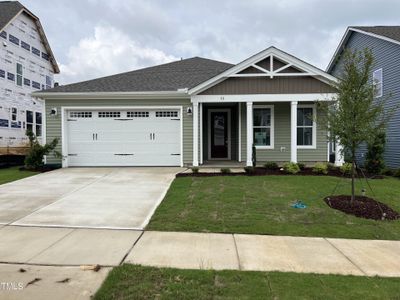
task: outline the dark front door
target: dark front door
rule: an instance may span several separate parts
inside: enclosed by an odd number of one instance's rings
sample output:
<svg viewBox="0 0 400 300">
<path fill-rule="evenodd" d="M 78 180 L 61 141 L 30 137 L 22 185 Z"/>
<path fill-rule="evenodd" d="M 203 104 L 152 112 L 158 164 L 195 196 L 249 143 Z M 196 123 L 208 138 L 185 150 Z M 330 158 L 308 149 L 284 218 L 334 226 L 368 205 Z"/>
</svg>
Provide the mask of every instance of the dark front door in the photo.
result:
<svg viewBox="0 0 400 300">
<path fill-rule="evenodd" d="M 211 159 L 227 159 L 228 157 L 228 112 L 211 112 L 210 116 L 211 116 L 211 145 L 210 143 L 211 149 Z"/>
</svg>

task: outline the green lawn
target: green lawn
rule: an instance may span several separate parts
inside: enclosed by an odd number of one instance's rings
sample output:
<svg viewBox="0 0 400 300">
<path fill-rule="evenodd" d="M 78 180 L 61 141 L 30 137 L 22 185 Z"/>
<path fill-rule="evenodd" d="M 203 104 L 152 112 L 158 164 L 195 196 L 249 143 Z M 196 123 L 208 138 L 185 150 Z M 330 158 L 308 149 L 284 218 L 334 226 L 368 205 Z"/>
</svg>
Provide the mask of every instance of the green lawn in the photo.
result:
<svg viewBox="0 0 400 300">
<path fill-rule="evenodd" d="M 14 181 L 20 179 L 24 178 L 38 174 L 38 172 L 28 171 L 21 171 L 20 172 L 19 167 L 9 167 L 11 168 L 0 169 L 0 184 L 2 184 Z"/>
<path fill-rule="evenodd" d="M 400 292 L 400 278 L 357 277 L 353 276 L 325 275 L 269 272 L 227 271 L 195 270 L 187 270 L 156 268 L 125 264 L 113 269 L 93 299 L 236 299 L 398 299 Z"/>
<path fill-rule="evenodd" d="M 400 240 L 400 220 L 392 221 L 375 221 L 354 217 L 328 207 L 322 199 L 331 194 L 337 183 L 341 183 L 335 194 L 348 194 L 350 190 L 350 180 L 341 178 L 322 176 L 238 176 L 235 177 L 188 177 L 175 179 L 164 200 L 158 208 L 147 227 L 148 230 L 241 233 L 282 235 L 335 237 L 346 238 L 375 239 L 385 239 Z M 387 204 L 396 210 L 400 212 L 400 180 L 393 178 L 369 181 L 376 195 L 372 195 L 371 191 L 367 189 L 367 195 Z M 295 209 L 290 207 L 295 199 L 300 199 L 308 205 L 308 209 Z M 361 191 L 362 187 L 361 183 L 357 180 L 357 191 Z"/>
</svg>

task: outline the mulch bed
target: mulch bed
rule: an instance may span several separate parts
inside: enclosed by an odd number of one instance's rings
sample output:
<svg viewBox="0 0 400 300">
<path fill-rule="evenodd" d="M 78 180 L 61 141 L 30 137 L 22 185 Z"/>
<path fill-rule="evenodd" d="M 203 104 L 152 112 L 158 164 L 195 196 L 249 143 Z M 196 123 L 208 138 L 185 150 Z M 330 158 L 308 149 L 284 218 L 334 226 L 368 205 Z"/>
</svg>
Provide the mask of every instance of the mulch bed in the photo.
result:
<svg viewBox="0 0 400 300">
<path fill-rule="evenodd" d="M 312 171 L 312 168 L 306 168 L 302 169 L 299 173 L 295 174 L 289 174 L 279 169 L 269 169 L 262 167 L 256 167 L 249 173 L 244 172 L 234 173 L 222 173 L 218 172 L 212 173 L 202 173 L 200 168 L 199 173 L 180 173 L 176 174 L 176 177 L 203 177 L 226 176 L 255 176 L 278 175 L 282 175 L 305 176 L 328 176 L 343 177 L 350 178 L 351 176 L 342 173 L 339 168 L 335 169 L 328 170 L 328 174 L 317 174 Z M 380 175 L 375 176 L 368 174 L 364 175 L 369 179 L 382 179 L 385 177 Z M 363 179 L 363 177 L 360 171 L 359 177 Z"/>
<path fill-rule="evenodd" d="M 45 164 L 45 166 L 35 169 L 29 169 L 23 166 L 18 169 L 21 171 L 33 171 L 43 173 L 55 170 L 61 168 L 57 166 L 46 166 Z"/>
<path fill-rule="evenodd" d="M 337 195 L 333 196 L 329 196 L 324 199 L 328 206 L 334 209 L 339 210 L 347 214 L 350 214 L 361 218 L 377 220 L 396 220 L 400 219 L 400 214 L 389 207 L 385 204 L 368 197 L 364 196 L 356 196 L 353 205 L 350 204 L 351 196 L 347 195 Z"/>
</svg>

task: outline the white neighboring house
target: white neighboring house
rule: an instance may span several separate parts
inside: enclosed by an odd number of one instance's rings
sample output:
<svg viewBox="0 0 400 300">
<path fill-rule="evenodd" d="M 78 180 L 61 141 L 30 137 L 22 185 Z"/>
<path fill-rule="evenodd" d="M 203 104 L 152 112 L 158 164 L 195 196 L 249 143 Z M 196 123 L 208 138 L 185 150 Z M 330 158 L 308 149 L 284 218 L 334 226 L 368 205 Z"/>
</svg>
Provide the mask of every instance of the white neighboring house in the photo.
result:
<svg viewBox="0 0 400 300">
<path fill-rule="evenodd" d="M 49 45 L 39 19 L 21 4 L 17 1 L 2 1 L 0 5 L 0 155 L 9 154 L 25 154 L 28 139 L 26 135 L 26 130 L 32 130 L 40 139 L 42 135 L 43 125 L 44 102 L 30 96 L 32 92 L 54 87 L 54 74 L 59 73 L 59 69 Z"/>
</svg>

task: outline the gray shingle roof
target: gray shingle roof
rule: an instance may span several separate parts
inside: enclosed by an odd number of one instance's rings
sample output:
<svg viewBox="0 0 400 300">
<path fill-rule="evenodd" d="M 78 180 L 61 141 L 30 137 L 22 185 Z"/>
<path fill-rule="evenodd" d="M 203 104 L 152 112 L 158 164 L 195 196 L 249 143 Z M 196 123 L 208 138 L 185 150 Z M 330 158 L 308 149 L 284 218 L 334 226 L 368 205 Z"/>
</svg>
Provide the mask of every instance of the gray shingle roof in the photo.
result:
<svg viewBox="0 0 400 300">
<path fill-rule="evenodd" d="M 5 26 L 17 15 L 20 10 L 24 8 L 22 4 L 21 4 L 17 1 L 4 1 L 0 2 L 0 31 Z"/>
<path fill-rule="evenodd" d="M 400 26 L 353 26 L 350 28 L 353 28 L 367 32 L 375 34 L 392 39 L 400 42 Z"/>
<path fill-rule="evenodd" d="M 233 66 L 232 64 L 222 62 L 198 57 L 191 58 L 164 64 L 137 70 L 86 81 L 65 85 L 42 91 L 40 92 L 77 92 L 144 92 L 167 91 L 177 91 L 178 89 L 191 88 L 217 75 Z"/>
</svg>

